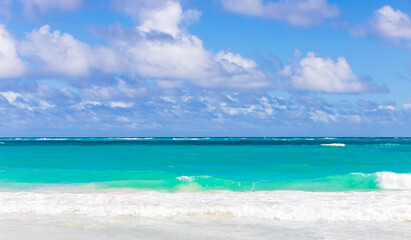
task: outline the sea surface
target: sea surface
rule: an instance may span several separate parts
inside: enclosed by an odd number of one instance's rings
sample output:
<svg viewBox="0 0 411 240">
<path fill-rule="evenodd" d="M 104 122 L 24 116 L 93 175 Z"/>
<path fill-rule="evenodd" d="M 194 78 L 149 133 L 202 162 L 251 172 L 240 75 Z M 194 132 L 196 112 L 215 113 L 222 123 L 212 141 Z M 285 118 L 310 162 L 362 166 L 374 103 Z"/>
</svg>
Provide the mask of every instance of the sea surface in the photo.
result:
<svg viewBox="0 0 411 240">
<path fill-rule="evenodd" d="M 0 138 L 0 239 L 71 239 L 300 239 L 411 239 L 411 138 Z"/>
</svg>

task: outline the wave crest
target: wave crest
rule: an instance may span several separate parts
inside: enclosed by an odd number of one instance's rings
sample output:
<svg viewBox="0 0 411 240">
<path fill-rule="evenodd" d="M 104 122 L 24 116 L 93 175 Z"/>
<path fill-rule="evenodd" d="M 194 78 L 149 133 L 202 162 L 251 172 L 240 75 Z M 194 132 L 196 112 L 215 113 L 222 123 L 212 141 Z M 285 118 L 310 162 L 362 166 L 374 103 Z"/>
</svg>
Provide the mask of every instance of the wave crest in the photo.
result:
<svg viewBox="0 0 411 240">
<path fill-rule="evenodd" d="M 400 174 L 392 172 L 379 172 L 377 173 L 378 181 L 378 185 L 381 189 L 402 190 L 411 189 L 411 174 Z"/>
<path fill-rule="evenodd" d="M 325 146 L 338 147 L 345 147 L 346 145 L 342 143 L 332 143 L 328 144 L 321 144 L 321 146 Z"/>
</svg>

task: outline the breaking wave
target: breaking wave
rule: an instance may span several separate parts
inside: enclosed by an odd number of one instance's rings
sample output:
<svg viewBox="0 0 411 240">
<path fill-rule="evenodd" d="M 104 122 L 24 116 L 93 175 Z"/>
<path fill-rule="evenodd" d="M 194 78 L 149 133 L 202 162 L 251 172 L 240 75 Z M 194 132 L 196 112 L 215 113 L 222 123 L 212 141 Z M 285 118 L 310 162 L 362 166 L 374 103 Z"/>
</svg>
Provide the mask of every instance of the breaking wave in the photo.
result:
<svg viewBox="0 0 411 240">
<path fill-rule="evenodd" d="M 355 192 L 323 193 L 292 191 L 249 192 L 243 193 L 222 191 L 214 193 L 169 193 L 147 192 L 83 193 L 21 192 L 0 192 L 0 215 L 9 214 L 52 215 L 62 214 L 67 215 L 81 215 L 95 217 L 136 218 L 154 218 L 187 217 L 197 216 L 202 217 L 237 218 L 262 219 L 280 221 L 305 222 L 331 222 L 335 221 L 344 222 L 358 221 L 369 222 L 411 222 L 411 191 L 379 192 Z"/>
<path fill-rule="evenodd" d="M 345 147 L 346 145 L 342 143 L 332 143 L 330 144 L 320 144 L 323 146 L 340 147 Z"/>
</svg>

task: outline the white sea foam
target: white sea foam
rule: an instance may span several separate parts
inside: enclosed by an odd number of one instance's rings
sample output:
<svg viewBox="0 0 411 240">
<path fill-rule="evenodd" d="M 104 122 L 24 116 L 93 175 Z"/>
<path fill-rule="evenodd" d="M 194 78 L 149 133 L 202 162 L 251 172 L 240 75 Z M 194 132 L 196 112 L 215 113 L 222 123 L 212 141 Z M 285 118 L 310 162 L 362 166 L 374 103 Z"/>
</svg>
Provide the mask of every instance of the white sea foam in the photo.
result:
<svg viewBox="0 0 411 240">
<path fill-rule="evenodd" d="M 180 176 L 182 177 L 177 177 L 176 179 L 182 182 L 189 183 L 190 183 L 195 180 L 195 177 L 191 176 Z"/>
<path fill-rule="evenodd" d="M 182 176 L 175 178 L 178 180 L 183 183 L 191 183 L 195 181 L 196 179 L 200 179 L 211 178 L 211 176 L 204 175 L 202 176 Z"/>
<path fill-rule="evenodd" d="M 200 138 L 173 138 L 174 141 L 195 141 L 200 140 Z"/>
<path fill-rule="evenodd" d="M 226 219 L 259 219 L 292 222 L 411 222 L 411 191 L 352 192 L 330 193 L 287 191 L 251 192 L 242 193 L 225 191 L 212 193 L 174 193 L 140 192 L 86 193 L 27 192 L 0 192 L 0 216 L 12 214 L 25 214 L 39 216 L 77 215 L 91 217 L 138 218 L 203 217 L 216 217 Z"/>
<path fill-rule="evenodd" d="M 109 138 L 107 139 L 114 140 L 128 140 L 132 141 L 137 140 L 149 140 L 154 139 L 150 137 L 138 138 L 129 138 L 131 137 L 126 138 L 122 138 L 118 137 L 120 138 Z"/>
<path fill-rule="evenodd" d="M 345 147 L 346 145 L 342 143 L 332 143 L 330 144 L 320 144 L 323 146 L 340 147 Z"/>
<path fill-rule="evenodd" d="M 392 172 L 378 172 L 377 174 L 378 180 L 378 184 L 380 188 L 385 189 L 400 190 L 411 189 L 411 174 L 400 174 Z"/>
<path fill-rule="evenodd" d="M 34 140 L 41 141 L 64 141 L 69 139 L 66 138 L 37 138 Z"/>
</svg>

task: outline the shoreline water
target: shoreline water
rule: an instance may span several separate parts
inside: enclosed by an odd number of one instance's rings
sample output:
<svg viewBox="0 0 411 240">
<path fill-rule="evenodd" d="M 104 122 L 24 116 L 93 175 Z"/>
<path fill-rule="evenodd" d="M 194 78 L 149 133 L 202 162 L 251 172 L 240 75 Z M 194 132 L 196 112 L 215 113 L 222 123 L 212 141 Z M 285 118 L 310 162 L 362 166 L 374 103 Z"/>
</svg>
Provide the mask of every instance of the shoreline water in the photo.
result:
<svg viewBox="0 0 411 240">
<path fill-rule="evenodd" d="M 411 232 L 411 138 L 372 139 L 346 138 L 298 138 L 252 139 L 244 138 L 216 139 L 212 138 L 168 139 L 66 139 L 2 139 L 0 147 L 0 239 L 45 239 L 49 236 L 56 236 L 60 239 L 249 239 L 410 239 Z"/>
</svg>

